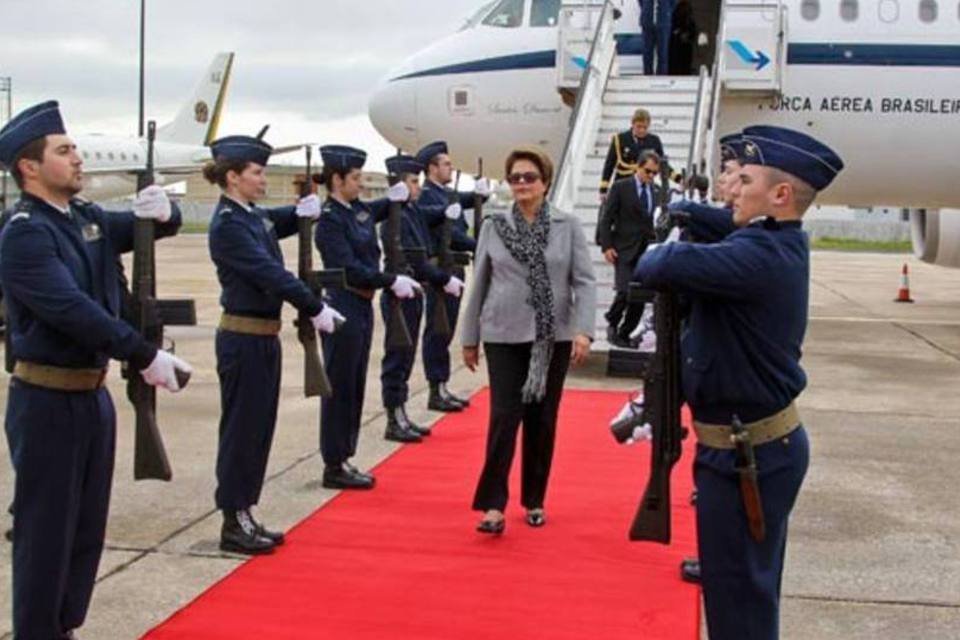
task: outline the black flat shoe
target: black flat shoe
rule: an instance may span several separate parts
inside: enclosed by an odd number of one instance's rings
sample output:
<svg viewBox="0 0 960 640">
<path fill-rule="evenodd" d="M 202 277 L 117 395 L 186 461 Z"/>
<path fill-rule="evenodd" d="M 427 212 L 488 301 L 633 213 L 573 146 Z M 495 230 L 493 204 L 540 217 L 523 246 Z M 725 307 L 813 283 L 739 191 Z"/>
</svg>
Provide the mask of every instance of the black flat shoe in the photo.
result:
<svg viewBox="0 0 960 640">
<path fill-rule="evenodd" d="M 476 530 L 481 533 L 495 535 L 501 535 L 505 530 L 505 520 L 503 519 L 497 521 L 487 520 L 485 519 L 480 521 Z"/>
<path fill-rule="evenodd" d="M 545 516 L 542 510 L 532 511 L 527 512 L 526 521 L 529 526 L 534 527 L 541 527 L 545 525 Z"/>
<path fill-rule="evenodd" d="M 694 558 L 687 558 L 682 561 L 680 567 L 681 579 L 685 582 L 696 584 L 701 584 L 701 569 L 699 560 Z"/>
</svg>

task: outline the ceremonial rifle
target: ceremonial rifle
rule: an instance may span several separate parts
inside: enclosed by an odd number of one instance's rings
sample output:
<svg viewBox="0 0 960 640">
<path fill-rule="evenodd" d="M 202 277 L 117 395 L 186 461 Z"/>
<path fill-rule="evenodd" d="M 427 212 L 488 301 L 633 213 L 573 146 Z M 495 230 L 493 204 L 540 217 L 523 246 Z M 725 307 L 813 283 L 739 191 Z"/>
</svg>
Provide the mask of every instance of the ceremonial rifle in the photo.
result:
<svg viewBox="0 0 960 640">
<path fill-rule="evenodd" d="M 385 272 L 396 274 L 409 275 L 409 267 L 406 256 L 402 246 L 402 237 L 401 230 L 403 210 L 403 203 L 390 201 L 384 236 L 385 252 Z M 387 349 L 399 349 L 404 350 L 413 348 L 413 341 L 403 312 L 401 300 L 390 291 L 388 301 L 388 321 L 387 334 L 389 338 L 387 344 Z M 399 181 L 399 176 L 391 174 L 387 179 L 391 187 Z"/>
<path fill-rule="evenodd" d="M 328 398 L 332 396 L 332 388 L 319 352 L 317 331 L 313 324 L 309 312 L 299 309 L 295 323 L 298 339 L 304 350 L 304 393 L 306 398 L 318 396 Z M 298 217 L 298 277 L 318 296 L 322 295 L 323 284 L 317 277 L 313 270 L 313 220 L 308 217 Z M 300 198 L 308 197 L 312 192 L 312 175 L 311 171 L 312 147 L 308 144 L 305 148 L 306 164 L 304 179 L 300 191 Z M 339 270 L 339 276 L 334 276 L 328 282 L 333 286 L 343 286 L 343 272 Z"/>
<path fill-rule="evenodd" d="M 652 541 L 668 544 L 671 538 L 670 478 L 672 469 L 681 456 L 681 443 L 686 434 L 680 422 L 681 401 L 680 354 L 680 309 L 676 292 L 660 291 L 654 294 L 654 326 L 656 334 L 656 350 L 649 363 L 644 379 L 644 406 L 637 418 L 638 424 L 650 424 L 652 428 L 652 448 L 650 476 L 639 507 L 629 531 L 630 541 Z M 665 169 L 661 173 L 660 214 L 656 228 L 658 242 L 664 242 L 672 230 L 668 208 L 670 195 L 668 174 Z M 632 285 L 627 298 L 633 303 L 649 301 L 652 292 L 642 289 L 642 282 L 640 286 Z M 621 425 L 621 435 L 627 432 Z"/>
<path fill-rule="evenodd" d="M 473 215 L 474 229 L 474 239 L 479 240 L 481 227 L 483 219 L 483 197 L 479 194 L 475 192 L 474 197 L 474 211 Z M 476 179 L 478 180 L 483 177 L 483 160 L 482 157 L 478 159 L 478 173 Z"/>
<path fill-rule="evenodd" d="M 127 394 L 135 410 L 135 433 L 134 480 L 153 479 L 168 481 L 172 478 L 172 471 L 156 419 L 156 388 L 145 381 L 139 371 L 134 371 L 127 369 Z M 132 304 L 132 317 L 139 332 L 148 341 L 159 349 L 163 349 L 163 323 L 158 307 L 156 295 L 155 234 L 155 220 L 137 218 L 135 222 L 134 237 Z M 154 183 L 154 144 L 156 133 L 156 123 L 151 120 L 148 124 L 146 166 L 137 176 L 137 193 Z M 189 381 L 190 374 L 177 369 L 176 374 L 179 386 L 183 389 Z"/>
<path fill-rule="evenodd" d="M 438 249 L 438 267 L 446 273 L 452 274 L 454 263 L 451 247 L 453 222 L 444 214 L 444 218 L 441 233 L 441 239 Z M 439 336 L 445 337 L 452 334 L 451 326 L 446 304 L 446 293 L 442 286 L 435 287 L 436 294 L 436 304 L 434 305 L 432 322 L 434 326 L 434 332 Z M 461 172 L 458 170 L 453 189 L 448 192 L 448 206 L 458 203 L 459 199 L 458 186 Z"/>
</svg>

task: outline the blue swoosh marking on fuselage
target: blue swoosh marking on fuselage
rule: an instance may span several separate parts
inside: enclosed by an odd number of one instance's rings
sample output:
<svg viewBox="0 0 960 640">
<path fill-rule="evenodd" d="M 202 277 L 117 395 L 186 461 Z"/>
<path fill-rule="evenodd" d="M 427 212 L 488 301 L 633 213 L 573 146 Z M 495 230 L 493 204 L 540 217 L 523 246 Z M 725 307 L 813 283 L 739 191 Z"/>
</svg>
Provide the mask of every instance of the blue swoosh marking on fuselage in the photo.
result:
<svg viewBox="0 0 960 640">
<path fill-rule="evenodd" d="M 794 43 L 788 46 L 787 63 L 791 65 L 876 66 L 905 66 L 960 67 L 960 45 L 856 44 L 841 44 Z M 544 50 L 475 60 L 428 69 L 407 74 L 391 79 L 398 80 L 434 76 L 484 72 L 554 68 L 556 64 L 556 50 Z M 631 34 L 616 34 L 618 55 L 639 55 L 642 47 L 642 37 Z"/>
<path fill-rule="evenodd" d="M 856 44 L 834 43 L 827 44 L 811 43 L 795 43 L 788 46 L 787 63 L 793 65 L 875 66 L 915 66 L 938 67 L 960 67 L 960 46 L 956 45 L 871 44 Z"/>
</svg>

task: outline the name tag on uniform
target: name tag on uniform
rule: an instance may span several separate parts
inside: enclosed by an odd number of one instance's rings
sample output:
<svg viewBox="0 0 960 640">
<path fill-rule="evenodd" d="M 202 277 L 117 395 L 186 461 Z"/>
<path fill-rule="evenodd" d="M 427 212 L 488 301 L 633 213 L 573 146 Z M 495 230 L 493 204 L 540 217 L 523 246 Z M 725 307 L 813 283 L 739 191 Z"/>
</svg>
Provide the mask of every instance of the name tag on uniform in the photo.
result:
<svg viewBox="0 0 960 640">
<path fill-rule="evenodd" d="M 102 238 L 102 231 L 98 224 L 93 223 L 82 226 L 82 236 L 86 242 L 91 242 L 96 241 Z"/>
</svg>

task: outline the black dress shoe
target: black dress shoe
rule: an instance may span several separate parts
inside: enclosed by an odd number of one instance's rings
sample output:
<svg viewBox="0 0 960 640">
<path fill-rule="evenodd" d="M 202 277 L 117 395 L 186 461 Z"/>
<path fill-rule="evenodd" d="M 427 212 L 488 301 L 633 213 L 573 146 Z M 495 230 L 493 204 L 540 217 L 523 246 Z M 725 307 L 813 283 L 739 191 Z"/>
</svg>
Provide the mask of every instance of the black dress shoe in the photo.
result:
<svg viewBox="0 0 960 640">
<path fill-rule="evenodd" d="M 613 341 L 610 341 L 612 345 L 618 348 L 625 349 L 635 349 L 629 337 L 625 337 L 618 334 L 614 336 Z"/>
<path fill-rule="evenodd" d="M 371 477 L 357 472 L 352 472 L 345 468 L 328 468 L 324 469 L 322 480 L 322 486 L 326 488 L 354 490 L 368 490 L 373 488 L 375 484 L 375 480 Z"/>
<path fill-rule="evenodd" d="M 496 521 L 484 519 L 480 521 L 477 527 L 477 531 L 484 534 L 499 535 L 505 532 L 505 519 L 501 519 Z"/>
<path fill-rule="evenodd" d="M 13 530 L 14 529 L 10 528 L 6 530 L 4 535 L 7 541 L 12 542 L 13 540 Z"/>
<path fill-rule="evenodd" d="M 432 429 L 429 427 L 422 426 L 415 423 L 411 420 L 406 413 L 404 404 L 396 408 L 398 422 L 408 430 L 420 436 L 428 436 L 432 434 Z"/>
<path fill-rule="evenodd" d="M 527 524 L 532 527 L 541 527 L 545 525 L 545 515 L 541 509 L 527 511 L 526 520 Z"/>
<path fill-rule="evenodd" d="M 247 510 L 248 515 L 255 526 L 257 532 L 260 536 L 272 541 L 277 546 L 284 544 L 285 540 L 285 533 L 268 530 L 263 524 L 256 520 L 251 512 Z"/>
<path fill-rule="evenodd" d="M 450 392 L 445 383 L 439 383 L 438 390 L 442 398 L 460 404 L 465 408 L 470 406 L 470 403 L 468 399 L 460 397 Z"/>
<path fill-rule="evenodd" d="M 459 412 L 463 410 L 463 405 L 444 398 L 441 396 L 437 385 L 431 385 L 428 403 L 428 409 L 436 411 L 447 412 Z"/>
<path fill-rule="evenodd" d="M 370 473 L 361 471 L 360 469 L 348 461 L 342 464 L 343 468 L 352 474 L 360 476 L 366 478 L 371 481 L 375 480 L 374 476 Z"/>
<path fill-rule="evenodd" d="M 685 582 L 696 584 L 701 584 L 701 569 L 699 560 L 694 558 L 687 558 L 682 561 L 680 567 L 681 579 Z"/>
<path fill-rule="evenodd" d="M 422 442 L 422 437 L 416 433 L 410 430 L 401 427 L 395 423 L 388 423 L 385 432 L 384 438 L 389 441 L 404 443 L 418 443 Z"/>
<path fill-rule="evenodd" d="M 608 343 L 613 344 L 617 337 L 617 327 L 613 325 L 608 325 L 606 329 L 606 339 Z"/>
<path fill-rule="evenodd" d="M 220 550 L 248 555 L 260 555 L 272 553 L 276 544 L 271 540 L 258 534 L 256 525 L 246 510 L 239 511 L 223 511 L 224 518 L 221 531 Z"/>
<path fill-rule="evenodd" d="M 690 502 L 690 505 L 697 505 L 698 493 L 697 489 L 693 489 L 692 493 L 691 494 L 689 502 Z"/>
</svg>

